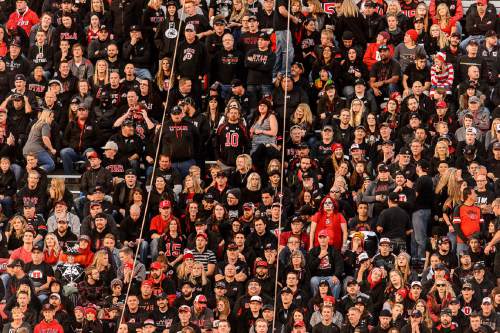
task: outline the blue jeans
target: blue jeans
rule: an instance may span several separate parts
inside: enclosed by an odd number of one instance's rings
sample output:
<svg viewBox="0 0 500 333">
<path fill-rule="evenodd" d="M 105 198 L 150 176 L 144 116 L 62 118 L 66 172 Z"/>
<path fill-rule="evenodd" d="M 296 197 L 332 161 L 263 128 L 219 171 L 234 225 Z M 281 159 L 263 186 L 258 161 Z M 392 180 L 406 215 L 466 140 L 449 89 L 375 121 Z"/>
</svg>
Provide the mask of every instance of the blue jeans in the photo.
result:
<svg viewBox="0 0 500 333">
<path fill-rule="evenodd" d="M 412 257 L 417 258 L 425 258 L 425 247 L 427 239 L 427 228 L 431 215 L 431 209 L 421 209 L 415 211 L 412 215 L 412 219 L 413 231 L 411 239 L 412 247 Z"/>
<path fill-rule="evenodd" d="M 332 280 L 332 276 L 316 276 L 312 277 L 310 282 L 311 290 L 312 295 L 316 295 L 318 291 L 318 287 L 321 280 L 327 280 L 333 295 L 335 299 L 339 299 L 340 295 L 341 288 L 341 284 L 339 283 L 334 283 Z"/>
<path fill-rule="evenodd" d="M 157 239 L 152 239 L 149 245 L 150 247 L 151 260 L 154 261 L 155 261 L 158 256 L 159 251 L 158 247 L 160 238 L 155 238 Z"/>
<path fill-rule="evenodd" d="M 60 155 L 63 162 L 63 166 L 65 174 L 74 174 L 74 170 L 73 163 L 78 161 L 82 161 L 84 160 L 84 156 L 76 152 L 75 152 L 73 148 L 64 148 L 60 151 Z"/>
<path fill-rule="evenodd" d="M 271 84 L 260 84 L 262 85 L 249 84 L 247 87 L 247 91 L 249 98 L 249 104 L 250 112 L 252 112 L 257 109 L 258 103 L 261 98 L 266 95 L 272 95 L 273 89 L 273 85 Z"/>
<path fill-rule="evenodd" d="M 292 37 L 290 31 L 286 30 L 280 31 L 275 31 L 276 41 L 276 61 L 273 70 L 273 77 L 276 77 L 277 73 L 290 73 L 291 65 L 293 61 L 294 57 L 294 48 L 292 42 Z M 288 47 L 287 44 L 287 38 L 288 40 Z"/>
<path fill-rule="evenodd" d="M 10 168 L 14 174 L 17 182 L 18 180 L 19 182 L 20 177 L 21 179 L 22 171 L 23 169 L 18 164 L 12 163 L 10 167 Z"/>
<path fill-rule="evenodd" d="M 481 35 L 473 35 L 469 36 L 460 43 L 460 48 L 465 52 L 466 52 L 466 48 L 468 44 L 471 40 L 476 40 L 480 45 L 485 38 L 485 37 Z"/>
<path fill-rule="evenodd" d="M 46 151 L 41 151 L 37 153 L 37 158 L 41 169 L 42 168 L 43 169 L 48 173 L 52 172 L 55 168 L 55 164 L 53 159 L 51 155 Z"/>
<path fill-rule="evenodd" d="M 141 79 L 152 80 L 152 76 L 150 72 L 147 68 L 135 68 L 135 70 L 134 72 L 137 77 L 137 78 Z"/>
<path fill-rule="evenodd" d="M 189 159 L 191 160 L 188 160 L 180 162 L 173 162 L 171 166 L 178 170 L 181 175 L 182 179 L 189 174 L 189 168 L 195 164 L 196 163 L 194 159 Z"/>
<path fill-rule="evenodd" d="M 457 241 L 457 249 L 456 253 L 459 260 L 460 256 L 460 253 L 463 251 L 469 250 L 469 247 L 467 243 L 458 243 Z"/>
<path fill-rule="evenodd" d="M 13 215 L 13 211 L 12 206 L 13 208 L 13 202 L 12 197 L 4 197 L 4 198 L 0 200 L 0 203 L 4 212 L 6 216 L 6 217 L 10 217 Z"/>
</svg>

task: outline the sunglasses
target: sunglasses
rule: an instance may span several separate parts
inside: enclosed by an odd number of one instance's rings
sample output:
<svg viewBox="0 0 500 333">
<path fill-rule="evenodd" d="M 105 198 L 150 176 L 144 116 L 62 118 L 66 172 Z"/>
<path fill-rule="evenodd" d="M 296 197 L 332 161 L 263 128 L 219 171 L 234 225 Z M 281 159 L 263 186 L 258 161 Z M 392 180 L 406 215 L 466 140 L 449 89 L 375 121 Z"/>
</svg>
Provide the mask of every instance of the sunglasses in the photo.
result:
<svg viewBox="0 0 500 333">
<path fill-rule="evenodd" d="M 444 287 L 447 285 L 443 284 L 438 284 L 435 286 L 440 287 Z"/>
</svg>

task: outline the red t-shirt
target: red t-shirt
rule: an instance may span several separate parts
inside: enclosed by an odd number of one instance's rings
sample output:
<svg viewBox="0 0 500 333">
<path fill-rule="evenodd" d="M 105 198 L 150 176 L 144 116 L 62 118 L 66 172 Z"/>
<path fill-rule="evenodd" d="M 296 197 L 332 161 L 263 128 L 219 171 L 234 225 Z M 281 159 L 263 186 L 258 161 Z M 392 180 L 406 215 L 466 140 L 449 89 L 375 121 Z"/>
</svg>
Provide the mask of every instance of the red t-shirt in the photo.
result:
<svg viewBox="0 0 500 333">
<path fill-rule="evenodd" d="M 341 213 L 335 212 L 328 215 L 321 211 L 312 216 L 311 221 L 317 223 L 316 229 L 314 237 L 314 246 L 318 246 L 318 233 L 325 228 L 328 232 L 329 238 L 329 245 L 333 246 L 336 250 L 340 251 L 342 247 L 343 243 L 342 233 L 342 229 L 341 225 L 346 223 L 345 219 Z"/>
</svg>

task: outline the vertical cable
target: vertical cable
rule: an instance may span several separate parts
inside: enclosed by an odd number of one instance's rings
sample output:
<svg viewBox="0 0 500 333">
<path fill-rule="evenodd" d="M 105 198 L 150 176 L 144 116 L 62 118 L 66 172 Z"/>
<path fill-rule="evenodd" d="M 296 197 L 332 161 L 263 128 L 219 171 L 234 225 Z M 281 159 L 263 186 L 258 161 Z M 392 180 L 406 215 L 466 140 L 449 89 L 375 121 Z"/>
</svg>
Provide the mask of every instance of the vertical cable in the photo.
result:
<svg viewBox="0 0 500 333">
<path fill-rule="evenodd" d="M 182 32 L 180 28 L 184 26 L 182 19 L 179 19 L 179 23 L 178 32 L 176 39 L 172 61 L 172 67 L 169 79 L 169 85 L 167 93 L 166 100 L 163 112 L 161 124 L 159 131 L 158 140 L 156 147 L 155 155 L 153 165 L 153 172 L 151 176 L 150 185 L 149 183 L 150 188 L 146 199 L 144 215 L 142 221 L 139 237 L 140 241 L 137 245 L 135 253 L 134 258 L 132 269 L 132 275 L 131 279 L 133 278 L 136 264 L 139 253 L 143 240 L 144 227 L 146 222 L 147 214 L 148 209 L 152 191 L 154 179 L 154 173 L 156 169 L 157 162 L 161 144 L 161 140 L 165 121 L 166 120 L 167 110 L 169 98 L 172 88 L 172 78 L 174 74 L 177 54 L 179 40 Z M 129 282 L 126 293 L 125 298 L 125 303 L 121 312 L 119 324 L 123 322 L 124 313 L 127 305 L 127 301 L 130 291 L 132 283 Z M 182 17 L 185 18 L 184 13 L 184 1 L 181 9 Z M 161 70 L 161 64 L 160 67 Z"/>
<path fill-rule="evenodd" d="M 286 142 L 285 138 L 286 132 L 287 106 L 288 91 L 286 86 L 284 92 L 283 117 L 282 140 L 281 159 L 280 182 L 280 191 L 279 196 L 280 210 L 280 214 L 278 222 L 278 235 L 276 265 L 274 293 L 274 311 L 272 328 L 272 332 L 274 333 L 276 327 L 277 307 L 278 285 L 279 259 L 279 239 L 281 235 L 283 208 L 283 197 L 284 175 L 285 151 L 285 146 Z M 287 17 L 287 28 L 285 60 L 285 70 L 284 79 L 288 81 L 288 75 L 289 49 L 291 33 L 290 28 L 290 7 L 291 1 L 288 0 Z"/>
</svg>

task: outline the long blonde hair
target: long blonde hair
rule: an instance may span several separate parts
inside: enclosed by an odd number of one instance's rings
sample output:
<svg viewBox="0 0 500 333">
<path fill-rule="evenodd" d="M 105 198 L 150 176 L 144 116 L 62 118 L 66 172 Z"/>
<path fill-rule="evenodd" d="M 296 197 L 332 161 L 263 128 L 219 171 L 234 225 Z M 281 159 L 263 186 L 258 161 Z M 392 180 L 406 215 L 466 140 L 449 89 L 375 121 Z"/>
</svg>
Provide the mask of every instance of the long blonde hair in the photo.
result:
<svg viewBox="0 0 500 333">
<path fill-rule="evenodd" d="M 201 186 L 200 180 L 193 176 L 189 175 L 188 175 L 184 178 L 183 185 L 183 193 L 188 193 L 188 189 L 186 186 L 186 182 L 188 178 L 189 177 L 190 177 L 193 183 L 194 193 L 200 194 L 198 193 L 203 193 L 203 190 Z"/>
<path fill-rule="evenodd" d="M 239 11 L 236 10 L 234 3 L 234 0 L 233 3 L 231 13 L 229 20 L 229 22 L 234 22 L 241 23 L 242 18 L 247 14 L 248 14 L 248 5 L 246 1 L 247 0 L 240 0 L 242 4 L 241 10 Z"/>
<path fill-rule="evenodd" d="M 435 18 L 438 22 L 438 23 L 440 26 L 443 19 L 446 26 L 447 25 L 448 25 L 450 21 L 451 17 L 450 13 L 449 8 L 446 3 L 441 3 L 437 6 L 436 11 Z M 439 12 L 441 8 L 445 8 L 446 9 L 446 13 L 444 17 L 442 17 L 439 13 Z"/>
<path fill-rule="evenodd" d="M 236 159 L 243 159 L 244 163 L 245 172 L 249 172 L 251 170 L 252 166 L 252 159 L 250 155 L 248 154 L 239 154 Z"/>
<path fill-rule="evenodd" d="M 51 232 L 50 232 L 46 234 L 44 241 L 44 251 L 48 250 L 47 241 L 50 237 L 54 242 L 54 251 L 56 256 L 58 256 L 61 250 L 59 242 L 55 234 Z"/>
<path fill-rule="evenodd" d="M 202 286 L 203 286 L 207 285 L 208 281 L 206 274 L 206 272 L 204 268 L 203 263 L 199 262 L 200 261 L 195 261 L 193 264 L 193 269 L 197 266 L 201 266 L 201 280 Z M 196 278 L 198 277 L 193 276 L 192 271 L 189 277 L 189 281 L 191 281 L 194 285 L 198 285 L 197 284 Z"/>
<path fill-rule="evenodd" d="M 313 121 L 313 118 L 311 110 L 308 104 L 304 103 L 301 103 L 297 106 L 296 111 L 300 109 L 303 111 L 303 116 L 301 119 L 297 119 L 296 114 L 296 112 L 293 112 L 291 119 L 291 123 L 295 125 L 300 125 L 305 123 L 307 127 L 311 126 Z"/>
<path fill-rule="evenodd" d="M 351 17 L 358 17 L 359 15 L 359 9 L 353 0 L 344 0 L 338 10 L 338 16 Z"/>
<path fill-rule="evenodd" d="M 33 124 L 33 128 L 40 127 L 46 124 L 49 124 L 50 126 L 50 117 L 54 115 L 53 114 L 52 110 L 45 109 L 39 114 L 38 119 L 34 125 Z"/>
<path fill-rule="evenodd" d="M 261 178 L 259 174 L 255 172 L 253 172 L 248 176 L 247 181 L 246 187 L 248 190 L 255 191 L 259 191 L 261 188 Z M 259 183 L 256 188 L 252 187 L 252 182 L 250 181 L 254 178 L 257 178 L 259 181 Z"/>
<path fill-rule="evenodd" d="M 491 123 L 491 127 L 490 131 L 491 135 L 490 133 L 492 139 L 495 138 L 496 138 L 496 127 L 500 122 L 500 118 L 494 118 Z"/>
<path fill-rule="evenodd" d="M 16 237 L 18 236 L 22 237 L 27 226 L 27 220 L 21 215 L 15 215 L 9 220 L 8 225 L 8 230 L 12 238 L 12 232 L 15 231 L 13 226 L 15 221 L 20 221 L 22 225 L 21 231 L 22 230 L 20 235 L 16 235 Z"/>
<path fill-rule="evenodd" d="M 49 195 L 51 199 L 55 202 L 62 201 L 64 198 L 65 188 L 65 184 L 64 179 L 60 178 L 52 178 L 51 181 L 49 191 Z"/>
<path fill-rule="evenodd" d="M 442 49 L 447 47 L 449 42 L 447 37 L 445 33 L 441 30 L 441 27 L 437 24 L 433 24 L 432 26 L 431 24 L 430 30 L 434 29 L 432 28 L 437 28 L 439 31 L 439 35 L 437 39 L 438 46 Z"/>
<path fill-rule="evenodd" d="M 104 266 L 100 263 L 105 254 L 106 256 L 107 254 L 108 253 L 104 250 L 100 250 L 95 253 L 95 254 L 92 261 L 91 266 L 100 271 L 100 268 L 107 268 L 110 266 L 109 263 L 109 257 L 107 265 Z"/>
<path fill-rule="evenodd" d="M 109 68 L 108 64 L 105 60 L 101 59 L 97 60 L 94 71 L 93 80 L 93 84 L 96 86 L 100 85 L 99 84 L 99 80 L 98 67 L 100 63 L 103 63 L 105 66 L 106 67 L 105 72 L 104 84 L 108 84 L 109 82 Z"/>
<path fill-rule="evenodd" d="M 350 116 L 350 124 L 353 128 L 354 127 L 361 125 L 363 121 L 363 116 L 365 112 L 365 106 L 362 100 L 357 98 L 354 98 L 351 103 L 350 110 L 349 108 Z M 355 102 L 362 104 L 360 110 L 356 115 L 353 110 L 353 106 Z"/>
</svg>

